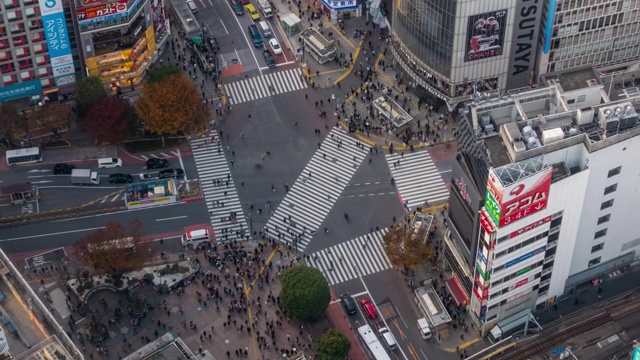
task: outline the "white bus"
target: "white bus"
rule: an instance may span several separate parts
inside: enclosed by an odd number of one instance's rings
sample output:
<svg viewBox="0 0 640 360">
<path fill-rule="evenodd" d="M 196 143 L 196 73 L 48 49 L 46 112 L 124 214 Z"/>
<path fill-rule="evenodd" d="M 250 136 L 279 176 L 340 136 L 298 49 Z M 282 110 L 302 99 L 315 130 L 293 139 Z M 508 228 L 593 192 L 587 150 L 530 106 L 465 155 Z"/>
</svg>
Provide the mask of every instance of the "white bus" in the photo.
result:
<svg viewBox="0 0 640 360">
<path fill-rule="evenodd" d="M 382 344 L 378 339 L 375 333 L 369 325 L 365 325 L 358 328 L 358 332 L 361 338 L 365 344 L 371 356 L 376 360 L 391 360 L 391 359 L 384 348 Z"/>
<path fill-rule="evenodd" d="M 6 150 L 6 161 L 7 165 L 12 166 L 23 164 L 38 163 L 42 162 L 42 155 L 39 147 L 33 147 L 29 148 L 24 148 L 13 150 Z"/>
</svg>

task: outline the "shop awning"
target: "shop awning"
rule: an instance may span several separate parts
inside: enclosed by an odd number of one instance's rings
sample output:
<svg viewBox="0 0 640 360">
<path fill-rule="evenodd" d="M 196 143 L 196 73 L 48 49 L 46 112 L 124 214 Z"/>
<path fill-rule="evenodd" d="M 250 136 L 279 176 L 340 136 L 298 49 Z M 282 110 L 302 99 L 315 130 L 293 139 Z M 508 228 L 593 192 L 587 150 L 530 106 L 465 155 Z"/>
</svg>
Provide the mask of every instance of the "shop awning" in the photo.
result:
<svg viewBox="0 0 640 360">
<path fill-rule="evenodd" d="M 457 305 L 463 305 L 467 303 L 468 298 L 457 278 L 455 274 L 446 282 L 447 289 L 448 289 Z"/>
</svg>

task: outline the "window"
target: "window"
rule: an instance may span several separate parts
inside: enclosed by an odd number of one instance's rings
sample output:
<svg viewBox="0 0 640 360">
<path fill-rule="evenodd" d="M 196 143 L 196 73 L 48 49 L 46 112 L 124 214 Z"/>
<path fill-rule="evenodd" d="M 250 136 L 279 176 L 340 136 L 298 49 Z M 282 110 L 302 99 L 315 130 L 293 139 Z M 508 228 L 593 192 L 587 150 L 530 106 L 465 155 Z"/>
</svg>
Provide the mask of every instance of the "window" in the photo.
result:
<svg viewBox="0 0 640 360">
<path fill-rule="evenodd" d="M 603 223 L 608 222 L 610 219 L 611 214 L 606 214 L 608 215 L 603 216 L 598 219 L 597 224 L 599 225 Z"/>
<path fill-rule="evenodd" d="M 589 267 L 595 266 L 596 265 L 600 263 L 601 259 L 601 257 L 596 257 L 598 258 L 595 258 L 589 261 L 588 266 Z"/>
<path fill-rule="evenodd" d="M 8 8 L 12 8 L 16 6 L 18 6 L 18 0 L 4 0 L 5 7 L 8 9 Z"/>
<path fill-rule="evenodd" d="M 13 63 L 8 63 L 6 64 L 0 65 L 0 72 L 3 73 L 12 72 L 13 70 Z"/>
<path fill-rule="evenodd" d="M 42 27 L 41 19 L 33 19 L 35 20 L 31 20 L 27 23 L 29 24 L 29 29 L 32 30 L 39 28 L 43 28 Z"/>
<path fill-rule="evenodd" d="M 30 80 L 33 76 L 31 71 L 24 71 L 20 73 L 20 77 L 22 81 Z"/>
<path fill-rule="evenodd" d="M 40 31 L 33 35 L 32 41 L 35 42 L 41 41 L 45 39 L 44 32 Z"/>
<path fill-rule="evenodd" d="M 27 17 L 32 17 L 37 15 L 36 7 L 30 7 L 32 8 L 27 8 L 25 9 L 25 13 Z"/>
<path fill-rule="evenodd" d="M 598 244 L 593 246 L 591 250 L 591 253 L 594 253 L 599 251 L 603 249 L 604 247 L 604 243 L 600 243 Z"/>
<path fill-rule="evenodd" d="M 4 85 L 8 85 L 13 83 L 17 80 L 16 79 L 15 75 L 11 74 L 13 75 L 5 75 L 2 77 L 3 83 Z"/>
<path fill-rule="evenodd" d="M 42 65 L 47 63 L 47 56 L 43 55 L 38 55 L 40 56 L 36 56 L 35 59 L 37 65 Z"/>
<path fill-rule="evenodd" d="M 10 11 L 9 13 L 8 11 L 6 15 L 8 20 L 11 21 L 18 20 L 21 16 L 20 12 L 18 11 Z"/>
<path fill-rule="evenodd" d="M 561 224 L 562 222 L 562 217 L 558 217 L 551 221 L 550 228 L 553 228 Z"/>
<path fill-rule="evenodd" d="M 38 68 L 38 75 L 41 77 L 49 75 L 49 68 L 47 67 L 41 67 L 43 68 Z"/>
<path fill-rule="evenodd" d="M 53 84 L 53 80 L 51 78 L 47 78 L 45 79 L 41 79 L 41 84 L 42 88 L 47 88 L 52 86 Z"/>
<path fill-rule="evenodd" d="M 7 51 L 3 51 L 1 52 L 0 53 L 0 61 L 4 61 L 10 59 L 10 53 Z"/>
<path fill-rule="evenodd" d="M 3 49 L 8 47 L 8 43 L 6 39 L 0 39 L 0 49 Z"/>
<path fill-rule="evenodd" d="M 606 187 L 604 191 L 604 195 L 606 195 L 616 191 L 617 189 L 617 183 Z"/>
<path fill-rule="evenodd" d="M 26 38 L 24 35 L 20 35 L 20 36 L 13 37 L 13 42 L 14 46 L 18 46 L 23 45 L 26 43 Z"/>
<path fill-rule="evenodd" d="M 595 233 L 594 239 L 597 239 L 606 235 L 607 233 L 607 228 L 600 230 Z"/>
<path fill-rule="evenodd" d="M 28 48 L 24 47 L 26 48 L 20 48 L 15 50 L 16 57 L 21 58 L 19 57 L 23 57 L 29 55 L 29 53 Z"/>
<path fill-rule="evenodd" d="M 12 23 L 14 24 L 10 24 L 10 29 L 11 33 L 16 33 L 23 32 L 24 26 L 22 23 Z"/>
<path fill-rule="evenodd" d="M 35 54 L 41 53 L 45 51 L 45 47 L 44 44 L 37 44 L 33 46 L 34 52 Z"/>
<path fill-rule="evenodd" d="M 621 168 L 620 166 L 613 169 L 609 170 L 608 174 L 608 178 L 610 178 L 619 174 L 620 174 L 621 170 Z"/>
<path fill-rule="evenodd" d="M 32 67 L 32 63 L 30 59 L 26 59 L 24 60 L 20 60 L 19 63 L 19 69 L 27 69 Z"/>
<path fill-rule="evenodd" d="M 606 201 L 601 204 L 601 210 L 603 210 L 612 206 L 614 201 L 613 199 Z"/>
</svg>

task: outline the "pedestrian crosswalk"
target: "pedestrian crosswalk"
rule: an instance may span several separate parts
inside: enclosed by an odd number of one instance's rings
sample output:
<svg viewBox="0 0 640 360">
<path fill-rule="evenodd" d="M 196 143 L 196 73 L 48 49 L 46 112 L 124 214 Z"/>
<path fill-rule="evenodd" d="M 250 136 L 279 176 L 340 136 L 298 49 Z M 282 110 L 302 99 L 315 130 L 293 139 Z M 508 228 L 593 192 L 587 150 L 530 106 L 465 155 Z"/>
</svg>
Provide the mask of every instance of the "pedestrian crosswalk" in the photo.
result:
<svg viewBox="0 0 640 360">
<path fill-rule="evenodd" d="M 234 240 L 240 240 L 248 231 L 246 221 L 234 182 L 227 162 L 225 150 L 220 141 L 217 131 L 212 131 L 209 137 L 204 137 L 191 141 L 191 147 L 203 193 L 210 216 L 215 235 L 218 242 L 228 242 Z M 235 220 L 231 215 L 235 213 Z"/>
<path fill-rule="evenodd" d="M 320 270 L 326 277 L 330 285 L 334 285 L 354 279 L 363 276 L 376 273 L 391 268 L 392 266 L 383 248 L 383 236 L 387 233 L 387 229 L 383 229 L 371 233 L 367 235 L 359 237 L 322 250 L 312 254 L 306 258 L 307 264 Z"/>
<path fill-rule="evenodd" d="M 307 88 L 307 84 L 303 79 L 302 71 L 298 68 L 281 71 L 272 72 L 255 77 L 252 77 L 224 85 L 225 92 L 231 105 L 233 105 L 255 100 L 274 95 L 276 95 Z"/>
<path fill-rule="evenodd" d="M 435 166 L 427 150 L 405 153 L 396 152 L 392 154 L 387 154 L 386 158 L 390 171 L 402 200 L 409 208 L 413 208 L 424 205 L 426 201 L 430 203 L 448 199 L 449 192 L 439 172 Z"/>
<path fill-rule="evenodd" d="M 360 145 L 341 128 L 335 126 L 319 147 L 295 183 L 266 224 L 265 230 L 270 237 L 291 245 L 301 252 L 305 248 L 324 220 L 340 195 L 363 160 L 369 152 L 368 146 Z"/>
</svg>

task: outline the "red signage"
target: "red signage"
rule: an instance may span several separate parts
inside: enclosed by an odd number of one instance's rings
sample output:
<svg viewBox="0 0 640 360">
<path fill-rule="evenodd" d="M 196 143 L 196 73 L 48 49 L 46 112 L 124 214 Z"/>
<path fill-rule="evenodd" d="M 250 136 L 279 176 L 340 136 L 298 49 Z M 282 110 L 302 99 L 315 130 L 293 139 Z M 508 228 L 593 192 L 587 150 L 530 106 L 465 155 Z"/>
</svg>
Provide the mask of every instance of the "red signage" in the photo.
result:
<svg viewBox="0 0 640 360">
<path fill-rule="evenodd" d="M 510 291 L 514 289 L 519 287 L 528 283 L 530 279 L 534 279 L 530 277 L 531 278 L 526 278 L 519 281 L 515 284 L 510 285 L 508 289 Z"/>
<path fill-rule="evenodd" d="M 120 1 L 96 5 L 83 8 L 76 9 L 78 21 L 81 21 L 90 19 L 97 18 L 127 11 L 127 0 L 118 0 Z"/>
<path fill-rule="evenodd" d="M 500 221 L 499 226 L 501 227 L 512 223 L 546 208 L 547 204 L 552 175 L 552 168 L 550 167 L 543 171 L 505 189 L 503 196 L 504 203 L 500 203 Z"/>
<path fill-rule="evenodd" d="M 89 5 L 99 3 L 103 1 L 104 0 L 83 0 L 83 5 Z"/>
<path fill-rule="evenodd" d="M 467 185 L 463 178 L 462 177 L 459 179 L 454 179 L 454 184 L 455 184 L 464 200 L 470 205 L 472 204 L 472 201 L 467 191 Z"/>
<path fill-rule="evenodd" d="M 548 216 L 528 225 L 515 231 L 510 233 L 510 238 L 513 238 L 534 229 L 551 221 L 551 216 Z"/>
<path fill-rule="evenodd" d="M 491 234 L 494 230 L 495 228 L 492 221 L 489 218 L 484 208 L 482 208 L 480 212 L 480 221 L 481 225 L 487 234 Z"/>
</svg>

